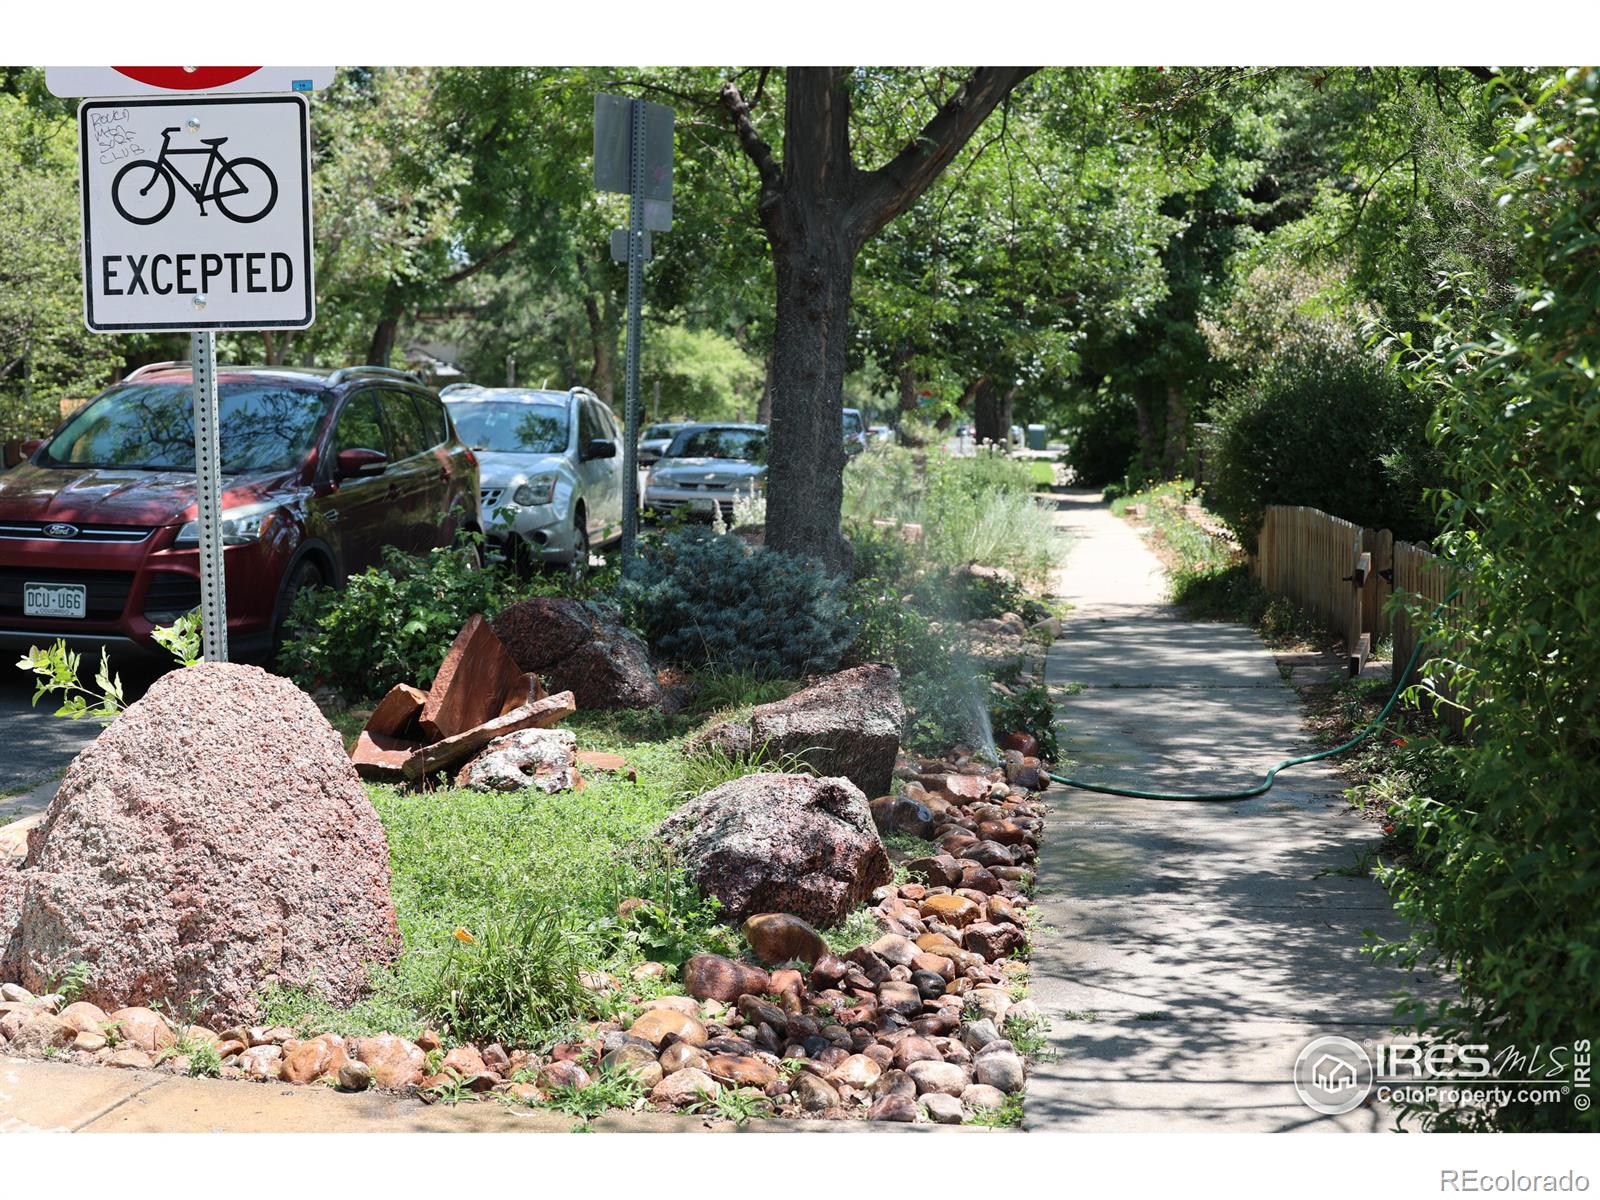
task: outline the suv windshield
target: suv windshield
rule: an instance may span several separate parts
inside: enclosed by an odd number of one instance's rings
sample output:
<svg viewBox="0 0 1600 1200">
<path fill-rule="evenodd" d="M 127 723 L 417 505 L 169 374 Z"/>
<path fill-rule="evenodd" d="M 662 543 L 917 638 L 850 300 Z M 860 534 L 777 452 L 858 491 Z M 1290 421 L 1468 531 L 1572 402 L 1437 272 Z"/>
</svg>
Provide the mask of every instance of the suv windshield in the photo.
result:
<svg viewBox="0 0 1600 1200">
<path fill-rule="evenodd" d="M 459 437 L 474 450 L 545 454 L 565 452 L 568 442 L 568 412 L 565 404 L 509 401 L 464 401 L 448 404 Z"/>
<path fill-rule="evenodd" d="M 186 381 L 127 385 L 109 392 L 76 414 L 49 443 L 43 461 L 45 465 L 188 472 L 195 470 L 191 386 Z M 257 380 L 219 383 L 219 424 L 222 472 L 233 475 L 284 471 L 295 468 L 303 459 L 331 401 L 328 392 Z"/>
<path fill-rule="evenodd" d="M 707 428 L 685 431 L 679 434 L 668 449 L 668 457 L 700 457 L 748 461 L 757 463 L 764 462 L 766 451 L 766 434 L 764 430 L 737 428 Z"/>
</svg>

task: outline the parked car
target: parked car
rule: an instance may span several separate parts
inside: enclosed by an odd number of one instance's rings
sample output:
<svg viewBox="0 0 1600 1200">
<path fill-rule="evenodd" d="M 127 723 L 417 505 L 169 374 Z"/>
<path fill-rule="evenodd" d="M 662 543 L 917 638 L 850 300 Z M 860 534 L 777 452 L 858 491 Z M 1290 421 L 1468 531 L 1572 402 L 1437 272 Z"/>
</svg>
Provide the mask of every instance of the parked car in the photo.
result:
<svg viewBox="0 0 1600 1200">
<path fill-rule="evenodd" d="M 869 427 L 867 431 L 869 443 L 887 443 L 892 442 L 894 435 L 893 429 L 886 425 L 874 425 Z"/>
<path fill-rule="evenodd" d="M 742 495 L 757 494 L 763 489 L 766 471 L 767 426 L 756 424 L 700 424 L 681 430 L 648 474 L 644 492 L 645 515 L 656 517 L 682 511 L 689 515 L 710 518 L 719 506 L 724 521 L 732 521 L 734 500 Z"/>
<path fill-rule="evenodd" d="M 642 466 L 648 466 L 659 459 L 677 433 L 691 424 L 690 422 L 667 422 L 653 424 L 645 428 L 641 433 L 637 451 L 638 463 Z"/>
<path fill-rule="evenodd" d="M 620 537 L 623 501 L 621 435 L 612 412 L 593 393 L 581 388 L 559 391 L 451 385 L 444 397 L 462 440 L 478 455 L 480 474 L 480 523 L 491 546 L 519 567 L 550 563 L 580 573 L 588 569 L 592 548 Z"/>
<path fill-rule="evenodd" d="M 262 657 L 276 648 L 293 598 L 307 586 L 341 585 L 350 575 L 377 564 L 387 544 L 415 552 L 450 543 L 477 524 L 477 462 L 455 435 L 440 399 L 407 373 L 370 366 L 327 371 L 282 367 L 220 367 L 218 373 L 226 607 L 231 657 Z M 31 447 L 28 460 L 0 477 L 0 648 L 17 649 L 62 638 L 76 648 L 106 645 L 117 655 L 164 654 L 151 639 L 152 629 L 172 622 L 200 604 L 190 365 L 182 362 L 144 366 L 69 417 L 51 437 Z"/>
<path fill-rule="evenodd" d="M 846 454 L 852 456 L 866 449 L 867 443 L 866 425 L 863 415 L 859 409 L 845 408 L 843 412 L 843 430 Z"/>
</svg>

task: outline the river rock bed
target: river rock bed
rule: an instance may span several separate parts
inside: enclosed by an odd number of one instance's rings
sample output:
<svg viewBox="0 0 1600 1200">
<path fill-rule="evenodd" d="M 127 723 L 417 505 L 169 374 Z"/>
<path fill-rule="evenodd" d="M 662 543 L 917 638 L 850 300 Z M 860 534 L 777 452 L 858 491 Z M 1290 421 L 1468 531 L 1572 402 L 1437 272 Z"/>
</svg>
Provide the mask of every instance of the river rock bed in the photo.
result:
<svg viewBox="0 0 1600 1200">
<path fill-rule="evenodd" d="M 606 1073 L 627 1072 L 636 1080 L 637 1105 L 726 1115 L 958 1124 L 1017 1105 L 1029 1074 L 1028 1052 L 1044 1025 L 1026 993 L 1030 879 L 1047 808 L 1036 794 L 1048 782 L 1026 736 L 1013 735 L 995 768 L 959 755 L 947 760 L 898 759 L 899 791 L 870 801 L 873 820 L 888 842 L 894 878 L 871 892 L 869 909 L 881 932 L 837 955 L 821 932 L 791 913 L 755 913 L 742 924 L 753 962 L 701 953 L 675 973 L 662 963 L 637 963 L 626 980 L 596 970 L 584 974 L 585 986 L 608 995 L 621 1019 L 593 1023 L 583 1037 L 538 1054 L 494 1044 L 449 1046 L 432 1030 L 413 1040 L 390 1034 L 359 1038 L 254 1024 L 215 1029 L 176 1021 L 148 1007 L 104 1008 L 31 992 L 15 983 L 0 984 L 0 1052 L 125 1068 L 146 1068 L 358 1091 L 375 1088 L 415 1093 L 423 1101 L 480 1099 L 539 1106 Z"/>
</svg>

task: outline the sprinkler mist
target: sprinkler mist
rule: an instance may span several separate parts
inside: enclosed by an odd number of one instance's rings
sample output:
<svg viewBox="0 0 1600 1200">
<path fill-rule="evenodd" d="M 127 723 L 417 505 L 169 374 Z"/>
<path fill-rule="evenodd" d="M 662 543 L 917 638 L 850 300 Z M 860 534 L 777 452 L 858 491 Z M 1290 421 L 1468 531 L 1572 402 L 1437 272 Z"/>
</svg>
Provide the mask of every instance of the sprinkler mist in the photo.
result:
<svg viewBox="0 0 1600 1200">
<path fill-rule="evenodd" d="M 1000 757 L 993 732 L 992 723 L 986 700 L 983 677 L 975 673 L 972 676 L 972 688 L 968 698 L 972 719 L 972 730 L 980 752 L 986 756 L 989 761 L 999 763 Z"/>
</svg>

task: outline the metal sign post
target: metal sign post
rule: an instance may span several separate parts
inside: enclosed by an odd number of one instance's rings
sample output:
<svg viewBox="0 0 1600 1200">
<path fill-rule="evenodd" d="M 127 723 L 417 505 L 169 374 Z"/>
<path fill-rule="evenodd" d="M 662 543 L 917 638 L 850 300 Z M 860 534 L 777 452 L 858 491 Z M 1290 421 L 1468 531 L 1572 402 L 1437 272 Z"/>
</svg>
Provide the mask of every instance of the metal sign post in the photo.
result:
<svg viewBox="0 0 1600 1200">
<path fill-rule="evenodd" d="M 636 100 L 630 103 L 631 146 L 630 163 L 630 209 L 628 237 L 628 306 L 625 377 L 624 507 L 621 552 L 623 570 L 627 570 L 635 555 L 639 510 L 637 452 L 640 418 L 639 389 L 644 223 L 644 116 L 642 103 Z"/>
<path fill-rule="evenodd" d="M 215 334 L 205 330 L 191 333 L 192 388 L 196 471 L 196 496 L 200 562 L 203 660 L 222 661 L 228 660 L 225 584 L 221 530 L 221 471 L 218 397 L 215 368 Z"/>
<path fill-rule="evenodd" d="M 639 389 L 643 266 L 652 254 L 648 230 L 670 230 L 673 111 L 665 106 L 601 93 L 595 98 L 595 183 L 598 190 L 626 191 L 631 199 L 625 248 L 628 276 L 625 370 L 623 527 L 620 551 L 622 569 L 626 573 L 635 555 L 639 512 L 637 449 L 641 416 Z M 612 255 L 620 260 L 619 248 L 618 230 L 612 237 Z"/>
</svg>

